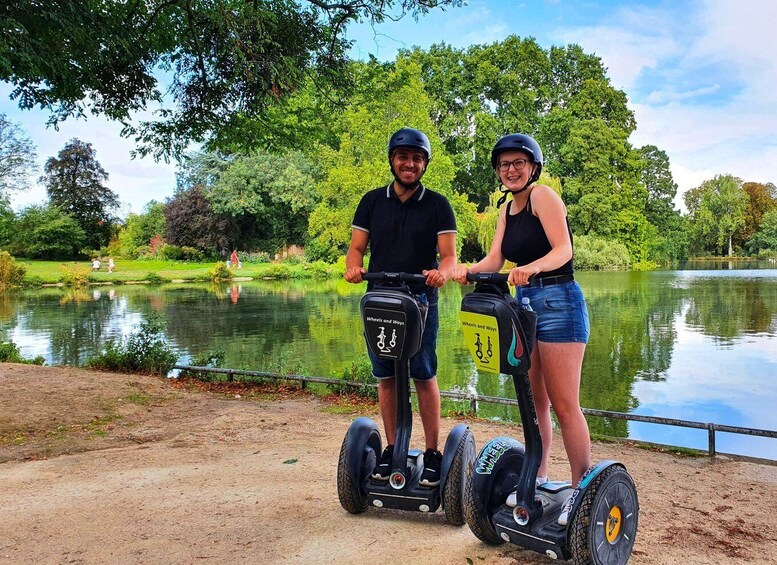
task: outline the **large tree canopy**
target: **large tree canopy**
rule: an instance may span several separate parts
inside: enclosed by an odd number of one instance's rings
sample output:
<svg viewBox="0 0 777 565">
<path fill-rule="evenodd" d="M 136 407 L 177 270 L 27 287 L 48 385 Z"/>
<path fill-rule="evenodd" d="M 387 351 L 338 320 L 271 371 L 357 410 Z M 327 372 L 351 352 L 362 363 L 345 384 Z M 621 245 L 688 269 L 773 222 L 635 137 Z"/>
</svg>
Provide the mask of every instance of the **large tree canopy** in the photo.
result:
<svg viewBox="0 0 777 565">
<path fill-rule="evenodd" d="M 117 195 L 103 184 L 109 177 L 96 158 L 96 153 L 90 144 L 75 138 L 68 142 L 58 155 L 47 160 L 41 181 L 46 187 L 51 204 L 59 208 L 62 212 L 71 216 L 78 224 L 86 235 L 85 242 L 90 249 L 96 250 L 108 243 L 115 220 L 114 212 L 118 208 L 119 200 Z"/>
<path fill-rule="evenodd" d="M 190 141 L 239 142 L 244 136 L 246 126 L 261 118 L 268 108 L 312 78 L 323 89 L 345 85 L 348 42 L 343 35 L 347 25 L 356 21 L 374 22 L 424 14 L 434 7 L 461 6 L 462 0 L 258 0 L 84 0 L 80 2 L 40 2 L 36 0 L 19 0 L 6 4 L 0 14 L 0 78 L 15 85 L 12 95 L 23 109 L 38 106 L 52 111 L 52 124 L 89 110 L 125 122 L 124 134 L 138 138 L 141 153 L 153 152 L 157 156 L 179 155 Z M 130 112 L 147 108 L 150 102 L 164 103 L 155 120 L 131 125 Z M 160 74 L 169 82 L 172 105 L 158 88 Z"/>
<path fill-rule="evenodd" d="M 32 142 L 24 133 L 19 126 L 6 118 L 5 114 L 0 114 L 0 199 L 6 198 L 11 191 L 28 188 L 30 177 L 36 166 L 36 155 L 35 148 Z"/>
</svg>

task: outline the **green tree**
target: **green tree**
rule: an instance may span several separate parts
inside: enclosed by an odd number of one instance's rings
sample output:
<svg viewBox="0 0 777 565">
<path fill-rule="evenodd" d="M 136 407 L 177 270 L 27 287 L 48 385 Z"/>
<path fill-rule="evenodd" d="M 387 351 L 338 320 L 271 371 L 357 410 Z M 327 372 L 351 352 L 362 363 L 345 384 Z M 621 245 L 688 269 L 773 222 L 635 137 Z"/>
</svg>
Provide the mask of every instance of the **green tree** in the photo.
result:
<svg viewBox="0 0 777 565">
<path fill-rule="evenodd" d="M 18 0 L 6 5 L 0 14 L 0 78 L 15 85 L 12 95 L 23 109 L 38 106 L 51 110 L 52 124 L 91 111 L 125 123 L 124 135 L 136 137 L 142 154 L 152 152 L 159 157 L 180 154 L 190 141 L 240 144 L 246 123 L 261 121 L 266 110 L 297 89 L 311 76 L 322 88 L 347 86 L 345 67 L 350 43 L 344 36 L 348 24 L 358 21 L 378 22 L 408 15 L 416 17 L 438 6 L 459 6 L 462 0 L 344 0 L 333 4 L 319 0 L 147 0 L 143 1 L 99 0 L 41 3 L 34 0 Z M 158 114 L 159 120 L 133 125 L 130 121 L 131 112 L 146 109 L 151 102 L 164 100 L 154 73 L 161 68 L 172 81 L 169 91 L 173 102 Z"/>
<path fill-rule="evenodd" d="M 644 161 L 645 165 L 641 175 L 641 180 L 647 191 L 647 199 L 645 207 L 645 213 L 647 220 L 660 229 L 664 229 L 669 221 L 672 215 L 677 213 L 674 208 L 674 199 L 676 195 L 678 186 L 674 181 L 671 173 L 669 159 L 666 152 L 653 145 L 648 145 L 639 149 L 639 153 Z"/>
<path fill-rule="evenodd" d="M 576 45 L 544 51 L 534 39 L 511 36 L 503 41 L 488 45 L 476 45 L 462 51 L 445 45 L 434 45 L 428 52 L 417 49 L 401 54 L 421 65 L 424 85 L 432 100 L 432 116 L 445 146 L 456 164 L 455 185 L 475 202 L 480 210 L 484 209 L 497 182 L 490 163 L 490 153 L 496 139 L 506 133 L 518 131 L 536 135 L 552 173 L 564 180 L 578 172 L 580 164 L 564 164 L 562 150 L 576 122 L 601 119 L 606 128 L 620 131 L 624 141 L 635 127 L 633 114 L 627 107 L 625 94 L 611 87 L 600 58 L 585 53 Z"/>
<path fill-rule="evenodd" d="M 65 259 L 78 258 L 86 240 L 86 234 L 75 219 L 55 206 L 31 206 L 19 212 L 13 225 L 12 236 L 8 248 L 12 255 L 25 257 L 33 259 Z"/>
<path fill-rule="evenodd" d="M 0 248 L 4 248 L 10 242 L 13 231 L 13 224 L 15 219 L 15 215 L 8 200 L 0 197 Z"/>
<path fill-rule="evenodd" d="M 717 175 L 712 179 L 703 182 L 700 186 L 687 191 L 684 197 L 689 213 L 690 243 L 696 251 L 733 255 L 732 237 L 735 231 L 743 225 L 747 206 L 747 195 L 742 189 L 742 180 L 731 175 Z"/>
<path fill-rule="evenodd" d="M 18 125 L 8 120 L 5 114 L 0 114 L 0 199 L 7 197 L 11 191 L 24 189 L 28 187 L 30 178 L 36 166 L 36 153 L 34 144 L 24 133 Z"/>
<path fill-rule="evenodd" d="M 165 238 L 166 234 L 164 213 L 165 205 L 153 200 L 146 204 L 142 213 L 129 215 L 124 226 L 119 231 L 117 237 L 119 245 L 119 254 L 130 256 L 140 247 L 149 245 L 150 240 L 155 237 Z"/>
<path fill-rule="evenodd" d="M 424 185 L 448 197 L 456 215 L 458 228 L 458 245 L 476 231 L 475 208 L 463 195 L 453 191 L 454 166 L 436 134 L 430 118 L 431 101 L 424 91 L 420 76 L 420 68 L 416 63 L 400 60 L 392 71 L 385 73 L 376 73 L 370 86 L 354 101 L 344 117 L 344 130 L 338 151 L 322 151 L 322 160 L 328 173 L 326 179 L 320 185 L 321 203 L 310 216 L 311 256 L 333 260 L 344 254 L 350 240 L 351 223 L 354 211 L 361 197 L 366 191 L 391 182 L 387 152 L 387 144 L 391 134 L 402 127 L 409 126 L 428 132 L 432 148 L 432 160 L 423 179 Z"/>
<path fill-rule="evenodd" d="M 85 235 L 84 245 L 92 249 L 98 249 L 108 244 L 113 227 L 116 220 L 114 213 L 119 203 L 118 196 L 103 184 L 108 179 L 108 175 L 96 159 L 96 153 L 91 144 L 75 138 L 69 141 L 56 157 L 50 157 L 45 164 L 41 181 L 46 187 L 50 202 L 77 221 Z"/>
<path fill-rule="evenodd" d="M 308 157 L 297 151 L 290 151 L 275 155 L 262 150 L 233 159 L 213 183 L 205 189 L 205 194 L 213 206 L 214 212 L 236 218 L 244 229 L 251 225 L 251 233 L 243 233 L 242 247 L 253 247 L 272 252 L 286 245 L 304 245 L 307 237 L 309 215 L 320 200 L 316 187 L 321 177 L 313 157 Z"/>
<path fill-rule="evenodd" d="M 747 182 L 742 185 L 742 189 L 746 194 L 748 199 L 747 208 L 745 212 L 743 225 L 735 232 L 733 239 L 735 246 L 742 247 L 759 231 L 764 215 L 771 210 L 777 209 L 777 188 L 773 183 L 764 184 L 752 182 Z"/>
<path fill-rule="evenodd" d="M 756 254 L 762 251 L 769 251 L 777 253 L 777 209 L 772 209 L 764 214 L 759 229 L 747 243 L 748 252 Z"/>
</svg>

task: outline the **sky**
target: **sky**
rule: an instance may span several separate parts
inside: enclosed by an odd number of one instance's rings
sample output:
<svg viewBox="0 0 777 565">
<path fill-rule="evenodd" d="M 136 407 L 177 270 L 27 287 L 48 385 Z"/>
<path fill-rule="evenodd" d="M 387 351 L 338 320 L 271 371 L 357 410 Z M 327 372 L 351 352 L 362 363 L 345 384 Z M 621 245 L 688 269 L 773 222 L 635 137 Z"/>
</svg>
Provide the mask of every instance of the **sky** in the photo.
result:
<svg viewBox="0 0 777 565">
<path fill-rule="evenodd" d="M 365 24 L 350 27 L 348 37 L 354 41 L 353 58 L 366 58 L 371 54 L 382 60 L 393 60 L 400 48 L 425 47 L 444 42 L 457 48 L 500 41 L 511 35 L 534 37 L 543 48 L 579 44 L 585 52 L 599 55 L 613 86 L 625 91 L 638 125 L 630 140 L 634 146 L 655 145 L 668 154 L 675 183 L 679 186 L 676 206 L 683 211 L 682 193 L 719 174 L 732 174 L 745 181 L 777 183 L 777 39 L 777 3 L 770 0 L 625 1 L 601 0 L 535 0 L 531 2 L 503 0 L 468 0 L 467 6 L 433 11 L 415 21 L 410 17 L 373 28 Z M 11 86 L 0 83 L 0 112 L 19 124 L 37 147 L 41 168 L 47 157 L 55 155 L 73 137 L 92 143 L 98 160 L 109 174 L 108 186 L 120 196 L 123 213 L 139 213 L 152 198 L 161 201 L 173 194 L 175 186 L 175 164 L 157 163 L 152 158 L 130 159 L 133 142 L 119 137 L 120 126 L 100 118 L 66 121 L 57 132 L 45 126 L 48 114 L 40 110 L 20 111 L 9 97 Z M 11 199 L 14 208 L 45 201 L 45 190 L 40 185 Z"/>
</svg>

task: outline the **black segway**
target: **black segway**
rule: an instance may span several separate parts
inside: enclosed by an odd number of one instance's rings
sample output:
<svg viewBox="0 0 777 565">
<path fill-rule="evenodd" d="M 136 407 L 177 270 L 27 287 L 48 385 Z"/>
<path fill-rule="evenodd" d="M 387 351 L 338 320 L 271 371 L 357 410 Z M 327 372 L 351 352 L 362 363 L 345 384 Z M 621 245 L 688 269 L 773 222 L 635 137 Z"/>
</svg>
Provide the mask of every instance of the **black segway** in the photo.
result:
<svg viewBox="0 0 777 565">
<path fill-rule="evenodd" d="M 360 308 L 366 341 L 372 352 L 379 357 L 393 360 L 395 364 L 397 427 L 390 477 L 388 481 L 374 480 L 371 474 L 382 451 L 381 438 L 376 422 L 366 417 L 359 417 L 351 424 L 342 444 L 338 463 L 337 482 L 339 500 L 344 509 L 353 514 L 364 512 L 368 506 L 425 512 L 435 512 L 442 504 L 447 522 L 458 526 L 465 523 L 462 500 L 467 473 L 476 453 L 473 435 L 466 424 L 458 424 L 449 434 L 444 448 L 439 485 L 430 487 L 419 484 L 423 469 L 423 451 L 409 448 L 412 425 L 412 413 L 409 382 L 409 360 L 420 347 L 426 316 L 427 306 L 419 303 L 404 282 L 425 282 L 426 276 L 406 273 L 368 273 L 362 278 L 380 283 L 362 297 Z"/>
<path fill-rule="evenodd" d="M 460 316 L 465 338 L 477 367 L 485 371 L 512 375 L 517 396 L 526 445 L 508 437 L 497 437 L 483 447 L 473 465 L 464 498 L 464 511 L 467 523 L 478 538 L 489 544 L 512 543 L 544 554 L 554 559 L 573 560 L 575 564 L 625 564 L 631 555 L 638 524 L 638 499 L 634 482 L 621 463 L 609 460 L 594 464 L 584 475 L 576 487 L 566 482 L 549 482 L 537 487 L 535 483 L 542 456 L 541 438 L 528 376 L 536 326 L 536 314 L 520 308 L 508 293 L 506 273 L 477 273 L 468 275 L 468 280 L 477 283 L 476 288 L 462 299 Z M 556 522 L 569 495 L 573 500 L 567 526 L 561 526 Z M 515 505 L 507 504 L 508 495 L 516 491 Z"/>
</svg>

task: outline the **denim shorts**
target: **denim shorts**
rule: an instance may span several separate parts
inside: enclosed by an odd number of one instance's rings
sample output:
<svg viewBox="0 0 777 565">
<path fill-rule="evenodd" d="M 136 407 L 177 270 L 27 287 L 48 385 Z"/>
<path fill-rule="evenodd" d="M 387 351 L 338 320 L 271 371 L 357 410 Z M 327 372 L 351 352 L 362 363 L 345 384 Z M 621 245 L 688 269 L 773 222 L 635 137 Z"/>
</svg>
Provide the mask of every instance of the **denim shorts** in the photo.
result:
<svg viewBox="0 0 777 565">
<path fill-rule="evenodd" d="M 429 303 L 425 326 L 419 350 L 410 360 L 410 377 L 415 380 L 424 381 L 433 379 L 437 373 L 437 366 L 436 345 L 439 325 L 438 306 L 438 300 Z M 391 378 L 395 377 L 394 360 L 380 358 L 374 355 L 368 346 L 368 354 L 372 363 L 373 376 L 379 379 Z"/>
<path fill-rule="evenodd" d="M 560 343 L 571 342 L 587 343 L 590 335 L 590 324 L 585 299 L 579 285 L 575 280 L 569 282 L 541 287 L 517 287 L 516 292 L 516 300 L 520 303 L 522 297 L 528 297 L 532 308 L 537 314 L 537 340 L 544 342 L 556 342 Z"/>
</svg>

